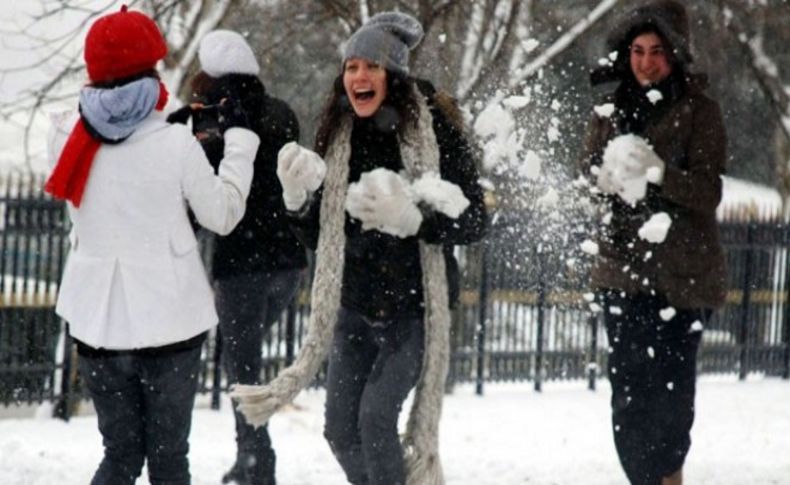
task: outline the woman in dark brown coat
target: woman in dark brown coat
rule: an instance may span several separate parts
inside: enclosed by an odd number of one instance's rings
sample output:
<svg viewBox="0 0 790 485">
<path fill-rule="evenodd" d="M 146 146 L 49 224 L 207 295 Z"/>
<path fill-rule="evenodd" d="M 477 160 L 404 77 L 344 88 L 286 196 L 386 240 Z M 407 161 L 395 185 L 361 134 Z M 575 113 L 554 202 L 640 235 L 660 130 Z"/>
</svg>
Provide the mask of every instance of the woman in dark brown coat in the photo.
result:
<svg viewBox="0 0 790 485">
<path fill-rule="evenodd" d="M 600 195 L 604 215 L 592 280 L 602 303 L 610 348 L 608 375 L 612 386 L 613 433 L 620 461 L 632 485 L 682 484 L 682 467 L 690 445 L 690 431 L 693 421 L 697 353 L 704 324 L 724 301 L 726 269 L 714 212 L 720 200 L 725 162 L 726 137 L 719 105 L 703 94 L 704 77 L 690 74 L 689 29 L 685 8 L 674 1 L 659 1 L 631 11 L 608 40 L 609 49 L 618 53 L 613 65 L 593 73 L 593 82 L 618 81 L 617 89 L 603 102 L 615 105 L 611 116 L 596 115 L 590 125 L 581 170 L 597 186 L 592 190 Z M 640 137 L 650 145 L 632 151 L 624 168 L 616 174 L 601 167 L 606 146 L 614 138 L 628 134 Z M 668 214 L 671 224 L 662 243 L 652 243 L 641 238 L 637 232 L 654 215 L 660 213 Z M 617 193 L 640 176 L 649 180 L 645 197 L 634 204 L 626 203 Z"/>
</svg>

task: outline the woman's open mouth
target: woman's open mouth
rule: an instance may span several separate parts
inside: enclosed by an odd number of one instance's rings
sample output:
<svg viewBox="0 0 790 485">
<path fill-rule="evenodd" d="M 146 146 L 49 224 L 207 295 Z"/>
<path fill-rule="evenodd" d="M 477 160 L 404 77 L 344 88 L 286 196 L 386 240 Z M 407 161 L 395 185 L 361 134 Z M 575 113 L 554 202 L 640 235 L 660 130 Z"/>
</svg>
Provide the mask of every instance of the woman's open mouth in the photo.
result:
<svg viewBox="0 0 790 485">
<path fill-rule="evenodd" d="M 375 91 L 371 89 L 358 89 L 354 91 L 354 97 L 356 101 L 364 102 L 372 100 L 375 96 Z"/>
</svg>

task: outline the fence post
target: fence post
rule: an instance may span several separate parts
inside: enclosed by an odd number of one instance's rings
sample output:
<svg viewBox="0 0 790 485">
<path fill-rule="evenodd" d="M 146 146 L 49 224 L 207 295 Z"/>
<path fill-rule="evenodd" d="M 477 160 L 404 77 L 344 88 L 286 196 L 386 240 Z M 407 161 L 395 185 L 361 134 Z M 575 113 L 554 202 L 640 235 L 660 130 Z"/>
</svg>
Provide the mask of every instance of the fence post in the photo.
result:
<svg viewBox="0 0 790 485">
<path fill-rule="evenodd" d="M 597 344 L 598 322 L 598 314 L 592 314 L 589 318 L 589 324 L 592 330 L 590 350 L 590 355 L 588 359 L 588 389 L 592 391 L 596 390 L 597 368 Z"/>
<path fill-rule="evenodd" d="M 534 390 L 540 392 L 542 388 L 543 347 L 545 318 L 545 289 L 544 266 L 541 253 L 538 253 L 536 259 L 538 263 L 538 287 L 537 304 L 538 308 L 537 323 L 537 335 L 535 365 L 535 379 Z"/>
<path fill-rule="evenodd" d="M 294 360 L 295 334 L 296 308 L 298 296 L 297 298 L 292 299 L 287 308 L 285 335 L 286 340 L 285 359 L 285 363 L 286 367 L 291 365 Z"/>
<path fill-rule="evenodd" d="M 213 357 L 212 380 L 211 401 L 210 408 L 213 410 L 220 410 L 221 382 L 221 365 L 222 343 L 222 337 L 218 326 L 216 328 L 215 344 Z"/>
<path fill-rule="evenodd" d="M 485 342 L 487 311 L 487 306 L 489 295 L 489 281 L 488 260 L 489 246 L 488 239 L 484 238 L 482 242 L 481 255 L 481 264 L 479 300 L 478 299 L 479 311 L 479 317 L 476 335 L 477 345 L 477 364 L 476 387 L 476 394 L 482 396 L 485 376 Z"/>
<path fill-rule="evenodd" d="M 785 278 L 784 283 L 786 287 L 786 297 L 784 303 L 784 309 L 782 323 L 782 341 L 784 349 L 783 356 L 783 367 L 782 378 L 786 380 L 790 378 L 790 249 L 785 248 L 785 258 L 784 262 L 785 268 Z M 783 227 L 784 234 L 783 241 L 787 240 L 789 226 L 785 225 Z"/>
<path fill-rule="evenodd" d="M 61 371 L 61 396 L 54 409 L 53 413 L 53 417 L 67 421 L 71 418 L 73 395 L 72 378 L 73 366 L 73 342 L 68 329 L 68 324 L 64 323 L 63 365 Z"/>
<path fill-rule="evenodd" d="M 749 357 L 748 346 L 748 342 L 749 330 L 748 325 L 751 295 L 753 254 L 754 249 L 753 247 L 755 224 L 750 222 L 747 227 L 747 240 L 746 244 L 747 250 L 744 266 L 744 271 L 742 284 L 743 292 L 743 296 L 741 304 L 741 318 L 739 332 L 740 356 L 739 379 L 744 381 L 748 373 L 748 361 Z"/>
</svg>

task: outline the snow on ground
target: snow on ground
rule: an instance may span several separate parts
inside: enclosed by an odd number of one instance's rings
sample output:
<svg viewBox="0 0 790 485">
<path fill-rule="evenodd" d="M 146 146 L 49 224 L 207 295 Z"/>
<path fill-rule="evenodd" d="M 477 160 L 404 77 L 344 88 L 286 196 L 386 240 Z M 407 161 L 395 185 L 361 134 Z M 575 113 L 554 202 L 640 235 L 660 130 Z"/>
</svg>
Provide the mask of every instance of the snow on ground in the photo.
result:
<svg viewBox="0 0 790 485">
<path fill-rule="evenodd" d="M 617 461 L 609 427 L 609 389 L 606 380 L 599 380 L 597 392 L 586 391 L 585 382 L 546 383 L 542 393 L 533 392 L 530 384 L 487 385 L 485 397 L 477 397 L 470 386 L 461 386 L 446 400 L 441 429 L 441 446 L 447 485 L 562 485 L 567 484 L 618 485 L 626 483 Z M 697 420 L 692 432 L 693 445 L 686 466 L 686 483 L 693 485 L 790 485 L 790 382 L 771 378 L 755 378 L 739 383 L 732 377 L 704 377 L 699 381 Z M 0 482 L 4 485 L 83 485 L 88 483 L 102 452 L 95 415 L 74 417 L 69 423 L 47 418 L 0 418 Z M 346 483 L 322 436 L 323 391 L 307 391 L 298 397 L 296 406 L 273 417 L 271 430 L 278 458 L 277 471 L 279 485 L 338 485 Z M 227 399 L 219 412 L 208 410 L 203 395 L 194 416 L 190 456 L 194 485 L 216 485 L 234 457 L 233 423 Z M 14 408 L 0 409 L 0 416 L 13 414 Z M 149 483 L 142 477 L 137 485 Z"/>
</svg>

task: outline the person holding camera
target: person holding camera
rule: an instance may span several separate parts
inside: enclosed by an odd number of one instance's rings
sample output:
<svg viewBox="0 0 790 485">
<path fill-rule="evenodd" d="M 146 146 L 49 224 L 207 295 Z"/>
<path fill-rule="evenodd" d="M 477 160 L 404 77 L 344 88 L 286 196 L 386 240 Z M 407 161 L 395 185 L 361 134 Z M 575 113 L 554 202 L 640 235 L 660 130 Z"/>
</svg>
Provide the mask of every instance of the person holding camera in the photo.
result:
<svg viewBox="0 0 790 485">
<path fill-rule="evenodd" d="M 249 117 L 250 127 L 262 141 L 255 158 L 255 170 L 244 217 L 230 234 L 216 238 L 212 258 L 212 273 L 222 346 L 222 360 L 229 383 L 258 384 L 262 382 L 262 343 L 274 324 L 296 295 L 303 270 L 307 266 L 306 249 L 290 228 L 282 198 L 282 188 L 276 176 L 277 152 L 288 142 L 299 141 L 299 126 L 295 114 L 285 102 L 270 95 L 259 78 L 260 68 L 252 49 L 241 34 L 227 30 L 214 30 L 201 39 L 198 54 L 201 70 L 191 81 L 192 103 L 169 116 L 172 122 L 185 122 L 191 117 L 192 129 L 215 168 L 219 168 L 225 141 L 219 129 L 220 121 L 216 107 L 222 98 L 230 96 L 238 100 Z M 223 483 L 275 485 L 275 455 L 267 427 L 253 428 L 235 410 L 237 452 L 235 463 L 222 479 Z"/>
</svg>

